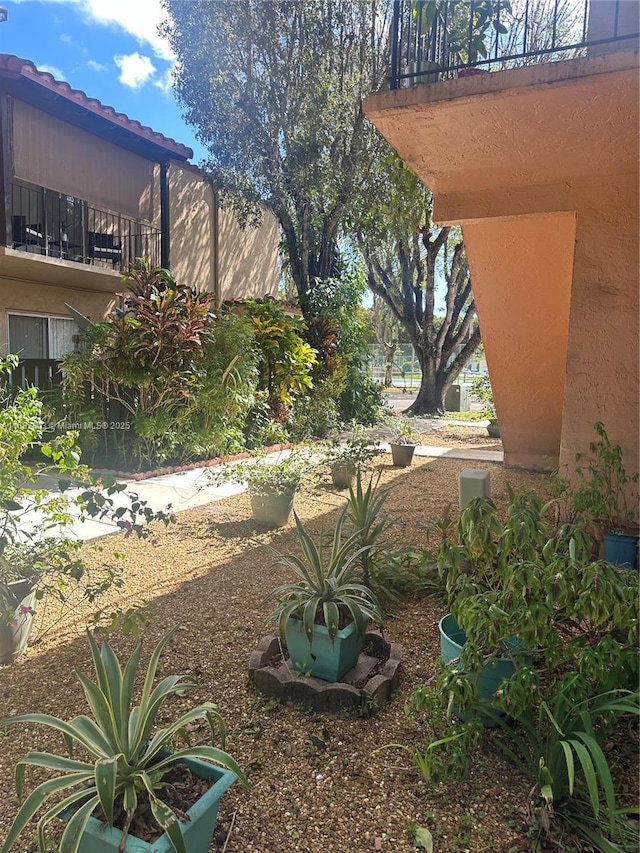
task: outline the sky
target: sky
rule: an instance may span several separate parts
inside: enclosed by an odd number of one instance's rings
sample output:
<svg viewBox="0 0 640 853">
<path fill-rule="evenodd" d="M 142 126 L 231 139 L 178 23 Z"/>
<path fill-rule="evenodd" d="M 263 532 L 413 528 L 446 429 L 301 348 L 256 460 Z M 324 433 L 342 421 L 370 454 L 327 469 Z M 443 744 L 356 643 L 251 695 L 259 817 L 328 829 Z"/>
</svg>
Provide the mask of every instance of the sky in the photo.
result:
<svg viewBox="0 0 640 853">
<path fill-rule="evenodd" d="M 170 82 L 173 57 L 167 42 L 158 35 L 157 28 L 164 15 L 160 0 L 0 0 L 8 13 L 8 20 L 0 25 L 0 52 L 12 54 L 31 61 L 40 69 L 78 89 L 151 128 L 193 148 L 196 163 L 205 156 L 205 150 L 196 140 L 193 131 L 184 122 L 172 92 Z"/>
</svg>

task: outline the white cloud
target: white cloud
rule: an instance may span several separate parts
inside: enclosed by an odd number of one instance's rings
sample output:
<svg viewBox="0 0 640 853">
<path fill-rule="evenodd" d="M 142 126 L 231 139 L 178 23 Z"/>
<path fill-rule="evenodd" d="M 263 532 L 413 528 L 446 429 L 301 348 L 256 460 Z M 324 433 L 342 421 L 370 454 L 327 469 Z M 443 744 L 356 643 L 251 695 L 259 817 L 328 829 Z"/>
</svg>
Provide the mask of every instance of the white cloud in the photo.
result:
<svg viewBox="0 0 640 853">
<path fill-rule="evenodd" d="M 152 76 L 156 73 L 156 69 L 149 57 L 135 52 L 128 55 L 118 55 L 114 56 L 115 63 L 120 69 L 120 73 L 119 80 L 122 84 L 135 89 L 139 88 L 149 81 Z"/>
<path fill-rule="evenodd" d="M 104 72 L 108 71 L 108 67 L 105 65 L 94 60 L 87 60 L 87 66 L 92 70 L 98 72 Z"/>
<path fill-rule="evenodd" d="M 66 81 L 66 77 L 63 71 L 57 67 L 52 65 L 46 64 L 36 64 L 39 71 L 51 74 L 55 79 Z"/>
<path fill-rule="evenodd" d="M 173 60 L 175 57 L 167 41 L 158 34 L 158 26 L 167 17 L 160 0 L 48 0 L 60 4 L 71 4 L 77 7 L 87 23 L 91 23 L 123 30 L 138 40 L 141 46 L 151 50 L 156 57 L 166 60 Z"/>
<path fill-rule="evenodd" d="M 173 85 L 173 65 L 172 65 L 162 73 L 158 79 L 154 80 L 153 85 L 160 89 L 164 94 L 168 94 L 171 90 Z"/>
</svg>

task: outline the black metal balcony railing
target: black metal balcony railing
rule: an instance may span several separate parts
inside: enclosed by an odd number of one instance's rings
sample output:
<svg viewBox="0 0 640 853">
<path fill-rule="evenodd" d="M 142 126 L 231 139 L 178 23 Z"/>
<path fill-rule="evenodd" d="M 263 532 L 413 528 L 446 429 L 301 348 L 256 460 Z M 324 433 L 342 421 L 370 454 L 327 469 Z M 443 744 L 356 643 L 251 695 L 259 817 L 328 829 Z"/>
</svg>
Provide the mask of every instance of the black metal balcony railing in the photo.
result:
<svg viewBox="0 0 640 853">
<path fill-rule="evenodd" d="M 614 0 L 607 4 L 609 16 L 604 33 L 600 27 L 591 30 L 589 18 L 591 0 L 480 0 L 464 2 L 448 0 L 395 0 L 391 34 L 391 61 L 390 88 L 395 89 L 423 82 L 429 83 L 488 70 L 499 70 L 530 64 L 574 58 L 585 54 L 587 48 L 626 40 L 633 50 L 633 40 L 638 40 L 639 32 L 630 32 L 624 16 L 635 3 L 627 0 Z"/>
<path fill-rule="evenodd" d="M 127 272 L 135 258 L 145 258 L 154 266 L 160 265 L 160 231 L 146 223 L 115 213 L 93 207 L 85 201 L 44 188 L 11 183 L 11 200 L 12 248 L 30 253 Z"/>
</svg>

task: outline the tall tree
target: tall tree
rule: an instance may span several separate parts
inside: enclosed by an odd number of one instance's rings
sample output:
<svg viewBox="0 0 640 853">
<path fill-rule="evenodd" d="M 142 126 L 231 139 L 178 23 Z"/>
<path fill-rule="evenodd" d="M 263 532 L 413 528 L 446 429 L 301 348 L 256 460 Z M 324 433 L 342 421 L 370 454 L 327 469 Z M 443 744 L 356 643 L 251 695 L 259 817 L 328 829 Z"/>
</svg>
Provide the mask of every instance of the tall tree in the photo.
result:
<svg viewBox="0 0 640 853">
<path fill-rule="evenodd" d="M 163 0 L 170 17 L 164 28 L 177 58 L 174 87 L 186 119 L 211 154 L 203 167 L 241 218 L 255 217 L 259 201 L 276 216 L 283 232 L 288 264 L 306 319 L 313 319 L 309 295 L 315 281 L 338 277 L 341 227 L 347 210 L 381 144 L 379 136 L 363 116 L 361 98 L 380 87 L 388 72 L 387 36 L 391 3 L 386 0 L 326 0 L 322 2 L 255 0 L 226 3 L 204 1 Z"/>
<path fill-rule="evenodd" d="M 391 150 L 387 149 L 386 155 L 378 160 L 370 176 L 370 184 L 351 220 L 352 233 L 366 263 L 368 284 L 372 292 L 386 303 L 392 314 L 405 329 L 414 347 L 422 373 L 418 395 L 409 410 L 415 414 L 443 413 L 445 393 L 480 343 L 480 334 L 471 287 L 471 280 L 460 229 L 435 226 L 432 220 L 432 195 Z M 444 314 L 436 315 L 436 291 L 440 281 L 444 292 Z M 384 206 L 375 200 L 385 198 Z"/>
<path fill-rule="evenodd" d="M 396 317 L 387 304 L 381 297 L 374 294 L 373 305 L 371 312 L 371 323 L 377 343 L 383 348 L 385 365 L 383 383 L 384 387 L 391 387 L 393 380 L 393 369 L 395 357 L 399 342 L 399 333 L 400 325 Z"/>
</svg>

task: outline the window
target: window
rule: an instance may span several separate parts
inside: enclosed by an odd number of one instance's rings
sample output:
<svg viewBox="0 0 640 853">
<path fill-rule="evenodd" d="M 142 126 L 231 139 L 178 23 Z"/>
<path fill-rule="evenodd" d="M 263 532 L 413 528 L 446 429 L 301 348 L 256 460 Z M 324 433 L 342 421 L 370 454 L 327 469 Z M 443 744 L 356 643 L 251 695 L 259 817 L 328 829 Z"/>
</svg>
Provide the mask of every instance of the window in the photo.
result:
<svg viewBox="0 0 640 853">
<path fill-rule="evenodd" d="M 19 355 L 21 359 L 38 359 L 57 360 L 67 353 L 74 351 L 74 338 L 79 332 L 77 324 L 69 318 L 16 314 L 9 314 L 9 352 Z"/>
</svg>

